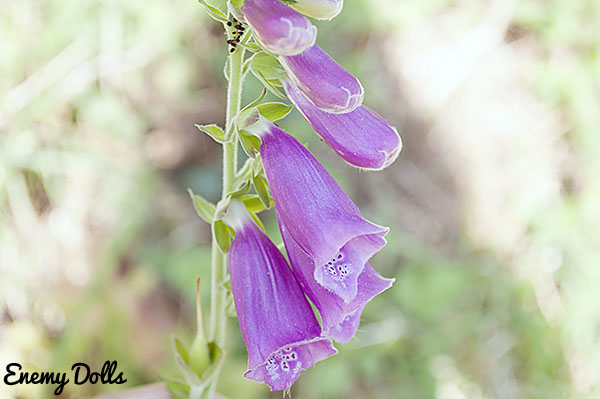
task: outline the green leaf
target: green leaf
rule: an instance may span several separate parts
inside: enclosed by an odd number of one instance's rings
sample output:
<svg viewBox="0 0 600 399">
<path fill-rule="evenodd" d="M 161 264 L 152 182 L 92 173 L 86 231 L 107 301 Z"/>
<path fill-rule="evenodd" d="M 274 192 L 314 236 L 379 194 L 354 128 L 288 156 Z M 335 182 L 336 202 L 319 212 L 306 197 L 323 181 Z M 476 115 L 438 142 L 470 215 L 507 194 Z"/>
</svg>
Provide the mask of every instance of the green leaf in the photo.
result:
<svg viewBox="0 0 600 399">
<path fill-rule="evenodd" d="M 253 183 L 256 191 L 260 200 L 264 205 L 268 209 L 271 205 L 271 199 L 268 186 L 267 180 L 262 176 L 253 177 Z"/>
<path fill-rule="evenodd" d="M 235 120 L 235 124 L 238 129 L 242 130 L 252 125 L 258 121 L 260 117 L 257 107 L 252 108 L 244 109 L 236 116 Z"/>
<path fill-rule="evenodd" d="M 284 69 L 276 58 L 267 54 L 263 52 L 257 54 L 253 57 L 252 66 L 251 65 L 252 70 L 259 73 L 264 79 L 269 80 L 274 80 L 279 79 L 287 75 Z"/>
<path fill-rule="evenodd" d="M 211 5 L 204 0 L 198 0 L 200 4 L 201 4 L 206 8 L 207 12 L 211 18 L 220 22 L 225 23 L 229 20 L 228 19 L 225 13 L 218 8 Z"/>
<path fill-rule="evenodd" d="M 225 143 L 229 141 L 229 138 L 227 138 L 222 128 L 214 124 L 207 125 L 203 125 L 195 124 L 198 129 L 204 133 L 208 134 L 212 139 L 219 143 Z"/>
<path fill-rule="evenodd" d="M 232 295 L 227 296 L 226 311 L 227 316 L 232 318 L 236 318 L 237 316 L 234 300 Z"/>
<path fill-rule="evenodd" d="M 191 387 L 197 387 L 201 385 L 200 379 L 196 373 L 192 370 L 182 355 L 179 351 L 179 349 L 176 338 L 173 338 L 172 342 L 175 361 L 177 366 L 182 374 L 187 384 Z M 186 354 L 187 357 L 187 351 Z"/>
<path fill-rule="evenodd" d="M 208 344 L 210 350 L 211 358 L 211 365 L 207 369 L 202 375 L 202 380 L 207 382 L 212 380 L 213 376 L 222 368 L 224 361 L 224 354 L 222 350 L 213 341 Z"/>
<path fill-rule="evenodd" d="M 251 216 L 256 224 L 264 231 L 265 231 L 265 229 L 264 225 L 260 219 L 256 214 L 252 213 L 250 213 Z"/>
<path fill-rule="evenodd" d="M 253 176 L 257 176 L 262 172 L 263 168 L 262 160 L 260 154 L 258 154 L 254 160 L 253 164 L 252 165 L 252 174 Z"/>
<path fill-rule="evenodd" d="M 216 210 L 214 205 L 205 199 L 201 196 L 196 194 L 188 187 L 188 192 L 193 202 L 196 212 L 204 221 L 208 223 L 212 223 L 214 218 L 215 212 Z"/>
<path fill-rule="evenodd" d="M 266 209 L 267 209 L 264 205 L 257 194 L 252 194 L 250 195 L 246 195 L 241 198 L 249 212 L 250 214 L 258 213 Z"/>
<path fill-rule="evenodd" d="M 228 252 L 231 242 L 235 234 L 234 230 L 229 226 L 225 224 L 222 220 L 217 220 L 213 223 L 213 227 L 216 241 L 219 248 L 222 253 L 225 254 Z"/>
<path fill-rule="evenodd" d="M 265 97 L 267 93 L 268 92 L 266 88 L 263 88 L 263 90 L 259 96 L 253 101 L 247 105 L 242 109 L 242 112 L 254 107 L 261 103 L 261 102 Z"/>
<path fill-rule="evenodd" d="M 249 157 L 254 158 L 259 154 L 261 142 L 259 138 L 254 135 L 241 130 L 239 135 L 240 143 L 246 153 Z"/>
<path fill-rule="evenodd" d="M 253 53 L 257 53 L 262 51 L 262 48 L 258 44 L 254 42 L 249 42 L 251 43 L 241 44 L 244 48 Z"/>
<path fill-rule="evenodd" d="M 229 206 L 231 200 L 231 196 L 226 196 L 220 200 L 216 205 L 215 209 L 214 220 L 218 220 L 222 219 L 225 215 Z"/>
<path fill-rule="evenodd" d="M 245 0 L 229 0 L 229 1 L 231 4 L 239 9 L 243 6 Z M 286 1 L 291 1 L 289 0 L 283 0 Z M 291 0 L 294 1 L 296 0 Z"/>
<path fill-rule="evenodd" d="M 261 115 L 263 116 L 272 122 L 279 120 L 283 118 L 289 114 L 293 108 L 293 106 L 282 103 L 276 102 L 270 102 L 268 103 L 261 104 L 257 106 L 257 107 Z"/>
<path fill-rule="evenodd" d="M 189 363 L 189 355 L 184 345 L 179 339 L 174 336 L 173 335 L 172 340 L 173 346 L 175 350 L 181 357 L 185 363 Z"/>
<path fill-rule="evenodd" d="M 232 198 L 240 197 L 246 194 L 250 191 L 251 185 L 249 181 L 246 181 L 242 186 L 231 192 L 226 195 Z"/>
<path fill-rule="evenodd" d="M 172 380 L 161 376 L 161 379 L 165 385 L 170 394 L 173 399 L 189 399 L 190 389 L 189 385 L 178 381 Z"/>
</svg>

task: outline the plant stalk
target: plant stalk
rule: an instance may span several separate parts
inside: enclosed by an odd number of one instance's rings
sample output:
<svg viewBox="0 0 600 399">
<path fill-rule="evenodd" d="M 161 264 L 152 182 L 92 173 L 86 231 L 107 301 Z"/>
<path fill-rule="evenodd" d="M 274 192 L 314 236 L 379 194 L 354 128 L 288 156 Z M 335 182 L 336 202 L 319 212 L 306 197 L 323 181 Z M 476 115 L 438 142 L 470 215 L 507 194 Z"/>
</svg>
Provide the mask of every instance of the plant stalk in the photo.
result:
<svg viewBox="0 0 600 399">
<path fill-rule="evenodd" d="M 223 145 L 223 175 L 222 198 L 226 197 L 229 192 L 233 191 L 235 175 L 237 170 L 238 146 L 237 136 L 232 134 L 233 120 L 240 110 L 243 84 L 243 68 L 244 48 L 239 48 L 229 55 L 229 80 L 227 94 L 227 102 L 225 132 L 232 136 L 231 141 Z M 214 230 L 212 236 L 211 261 L 211 299 L 209 341 L 214 341 L 223 351 L 225 346 L 227 316 L 226 311 L 226 304 L 227 294 L 222 284 L 226 279 L 228 271 L 228 256 L 221 253 L 216 243 Z M 218 373 L 216 373 L 210 387 L 206 392 L 205 398 L 212 398 L 215 391 L 218 379 Z"/>
</svg>

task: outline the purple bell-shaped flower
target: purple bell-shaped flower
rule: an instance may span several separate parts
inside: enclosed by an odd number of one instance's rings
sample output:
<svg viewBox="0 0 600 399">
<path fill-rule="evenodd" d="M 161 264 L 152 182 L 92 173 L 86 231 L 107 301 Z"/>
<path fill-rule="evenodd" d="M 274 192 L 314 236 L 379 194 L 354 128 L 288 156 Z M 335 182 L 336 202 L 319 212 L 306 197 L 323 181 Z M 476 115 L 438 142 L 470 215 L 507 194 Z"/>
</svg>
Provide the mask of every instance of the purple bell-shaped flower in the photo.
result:
<svg viewBox="0 0 600 399">
<path fill-rule="evenodd" d="M 272 390 L 281 390 L 289 388 L 298 378 L 302 371 L 312 366 L 317 362 L 337 353 L 330 340 L 321 335 L 321 329 L 313 311 L 296 280 L 286 260 L 269 238 L 254 222 L 241 201 L 233 200 L 227 218 L 229 223 L 235 230 L 236 234 L 229 250 L 229 266 L 232 291 L 240 328 L 248 353 L 248 370 L 244 375 L 250 379 L 268 384 Z"/>
<path fill-rule="evenodd" d="M 255 36 L 264 47 L 269 51 L 275 54 L 288 56 L 292 56 L 300 53 L 312 46 L 315 42 L 317 34 L 317 29 L 306 17 L 278 0 L 246 0 L 241 9 L 244 17 L 252 29 Z"/>
<path fill-rule="evenodd" d="M 402 145 L 401 139 L 396 129 L 375 112 L 364 106 L 360 106 L 353 111 L 342 114 L 335 114 L 322 111 L 305 97 L 290 79 L 284 78 L 282 83 L 288 97 L 318 134 L 339 156 L 352 165 L 367 169 L 380 170 L 388 166 L 395 161 L 401 151 Z"/>
<path fill-rule="evenodd" d="M 365 219 L 352 201 L 325 169 L 303 145 L 275 125 L 262 117 L 251 129 L 262 137 L 260 150 L 263 166 L 276 207 L 279 224 L 295 242 L 312 260 L 310 274 L 316 282 L 348 303 L 352 302 L 358 294 L 358 280 L 369 258 L 386 245 L 384 237 L 389 229 L 374 224 Z M 333 262 L 340 259 L 344 261 L 338 264 Z"/>
</svg>

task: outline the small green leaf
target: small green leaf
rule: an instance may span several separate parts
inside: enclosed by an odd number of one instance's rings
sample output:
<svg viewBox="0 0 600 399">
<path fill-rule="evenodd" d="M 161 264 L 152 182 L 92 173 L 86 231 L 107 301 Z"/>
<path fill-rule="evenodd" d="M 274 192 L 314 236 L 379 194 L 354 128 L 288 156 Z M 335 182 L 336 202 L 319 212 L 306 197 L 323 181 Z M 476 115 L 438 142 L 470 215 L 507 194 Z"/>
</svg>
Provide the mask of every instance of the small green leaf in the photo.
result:
<svg viewBox="0 0 600 399">
<path fill-rule="evenodd" d="M 161 376 L 161 379 L 165 385 L 170 394 L 173 399 L 189 399 L 190 389 L 189 385 L 185 384 L 185 383 L 173 380 Z"/>
<path fill-rule="evenodd" d="M 254 194 L 250 194 L 252 195 L 246 195 L 241 198 L 244 203 L 250 214 L 258 213 L 266 209 L 266 208 L 260 199 L 258 195 Z"/>
<path fill-rule="evenodd" d="M 176 338 L 173 338 L 172 342 L 175 361 L 177 366 L 181 372 L 187 384 L 192 387 L 196 387 L 201 385 L 200 379 L 196 373 L 191 369 L 186 360 L 187 356 L 187 352 L 185 352 L 185 359 L 181 352 L 180 354 L 180 344 Z"/>
<path fill-rule="evenodd" d="M 209 4 L 204 0 L 198 0 L 206 9 L 210 17 L 220 22 L 225 23 L 229 20 L 228 19 L 225 13 L 216 7 L 213 6 Z"/>
<path fill-rule="evenodd" d="M 232 295 L 228 295 L 227 299 L 226 308 L 226 312 L 227 316 L 233 318 L 237 318 L 237 315 L 234 301 Z"/>
<path fill-rule="evenodd" d="M 185 363 L 189 363 L 189 356 L 187 350 L 181 341 L 177 338 L 173 336 L 172 339 L 173 346 L 175 350 L 181 357 Z"/>
<path fill-rule="evenodd" d="M 254 160 L 254 161 L 252 164 L 252 174 L 253 176 L 257 176 L 262 172 L 263 168 L 262 160 L 260 154 L 258 154 Z"/>
<path fill-rule="evenodd" d="M 238 129 L 242 130 L 252 125 L 258 121 L 260 117 L 257 107 L 252 108 L 244 109 L 236 116 L 235 120 L 235 124 Z"/>
<path fill-rule="evenodd" d="M 258 72 L 264 79 L 268 80 L 272 80 L 279 79 L 287 75 L 284 69 L 276 58 L 267 54 L 265 52 L 256 54 L 253 58 L 252 65 L 252 70 Z"/>
<path fill-rule="evenodd" d="M 253 101 L 247 105 L 242 109 L 242 112 L 254 107 L 261 103 L 261 102 L 265 97 L 267 93 L 268 92 L 266 88 L 263 88 L 263 90 L 259 96 Z"/>
<path fill-rule="evenodd" d="M 243 6 L 244 2 L 244 0 L 229 0 L 229 1 L 231 4 L 239 9 Z M 289 0 L 283 0 L 286 1 L 291 1 Z M 294 1 L 296 0 L 291 0 Z"/>
<path fill-rule="evenodd" d="M 212 223 L 214 218 L 215 212 L 215 206 L 201 196 L 196 194 L 188 187 L 188 192 L 193 202 L 196 212 L 204 221 L 208 223 Z"/>
<path fill-rule="evenodd" d="M 293 108 L 293 106 L 282 103 L 276 102 L 272 102 L 268 103 L 264 103 L 257 106 L 260 114 L 272 122 L 279 120 L 283 118 L 289 114 Z"/>
<path fill-rule="evenodd" d="M 253 183 L 256 191 L 260 200 L 264 205 L 268 209 L 271 205 L 271 200 L 267 180 L 262 176 L 253 177 Z"/>
<path fill-rule="evenodd" d="M 237 197 L 240 197 L 246 194 L 250 191 L 251 185 L 249 181 L 246 181 L 246 183 L 242 185 L 242 186 L 231 192 L 226 195 L 233 198 Z"/>
<path fill-rule="evenodd" d="M 213 224 L 214 235 L 218 246 L 222 253 L 225 254 L 228 252 L 231 242 L 235 234 L 234 230 L 223 222 L 222 220 L 216 220 Z"/>
<path fill-rule="evenodd" d="M 225 143 L 229 141 L 225 134 L 222 128 L 214 124 L 207 125 L 203 125 L 195 124 L 198 129 L 204 133 L 208 134 L 212 139 L 219 143 Z"/>
<path fill-rule="evenodd" d="M 231 196 L 226 196 L 220 200 L 216 205 L 215 209 L 214 220 L 218 220 L 222 219 L 225 215 L 229 206 L 231 200 Z"/>
<path fill-rule="evenodd" d="M 244 150 L 249 157 L 254 158 L 259 154 L 261 142 L 259 138 L 254 135 L 245 133 L 242 129 L 239 135 L 240 142 Z"/>
<path fill-rule="evenodd" d="M 253 53 L 257 53 L 263 50 L 262 49 L 258 44 L 254 42 L 249 42 L 251 43 L 242 44 L 243 47 L 249 51 Z"/>
<path fill-rule="evenodd" d="M 260 219 L 256 214 L 252 213 L 250 213 L 251 216 L 257 225 L 264 231 L 265 231 L 265 229 L 264 225 Z"/>
</svg>

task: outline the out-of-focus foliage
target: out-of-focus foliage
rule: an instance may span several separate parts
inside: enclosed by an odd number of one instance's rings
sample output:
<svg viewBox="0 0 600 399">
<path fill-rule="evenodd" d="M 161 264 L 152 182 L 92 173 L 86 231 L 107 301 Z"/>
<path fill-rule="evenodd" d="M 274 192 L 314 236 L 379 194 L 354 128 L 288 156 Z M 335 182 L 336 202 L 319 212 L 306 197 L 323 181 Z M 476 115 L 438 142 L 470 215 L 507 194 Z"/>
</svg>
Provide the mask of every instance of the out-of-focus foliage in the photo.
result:
<svg viewBox="0 0 600 399">
<path fill-rule="evenodd" d="M 392 227 L 388 247 L 372 260 L 383 275 L 397 278 L 394 287 L 367 306 L 358 336 L 335 356 L 305 373 L 291 391 L 298 398 L 358 398 L 597 397 L 600 393 L 600 253 L 600 179 L 600 4 L 595 1 L 523 1 L 359 0 L 346 3 L 344 11 L 332 22 L 319 22 L 319 44 L 360 79 L 367 90 L 365 102 L 398 127 L 406 145 L 398 161 L 381 174 L 351 170 L 319 141 L 296 111 L 281 125 L 306 143 L 356 201 L 369 219 Z M 172 332 L 192 342 L 196 274 L 208 282 L 209 229 L 194 212 L 186 187 L 214 201 L 220 190 L 220 147 L 196 130 L 194 124 L 222 123 L 224 100 L 223 64 L 228 50 L 220 26 L 205 16 L 201 6 L 192 0 L 117 1 L 25 0 L 0 2 L 0 365 L 17 360 L 32 370 L 66 370 L 81 360 L 99 369 L 105 360 L 116 359 L 129 382 L 125 386 L 69 385 L 65 397 L 78 397 L 150 383 L 176 372 L 168 344 Z M 230 320 L 227 360 L 218 392 L 232 398 L 274 398 L 282 395 L 243 378 L 246 355 L 235 320 Z M 34 398 L 50 395 L 39 385 L 8 388 L 0 383 L 0 396 Z M 244 88 L 247 102 L 258 96 L 260 85 L 250 75 Z M 278 238 L 272 212 L 265 214 L 266 229 Z M 204 304 L 208 303 L 208 284 L 201 283 Z"/>
</svg>

